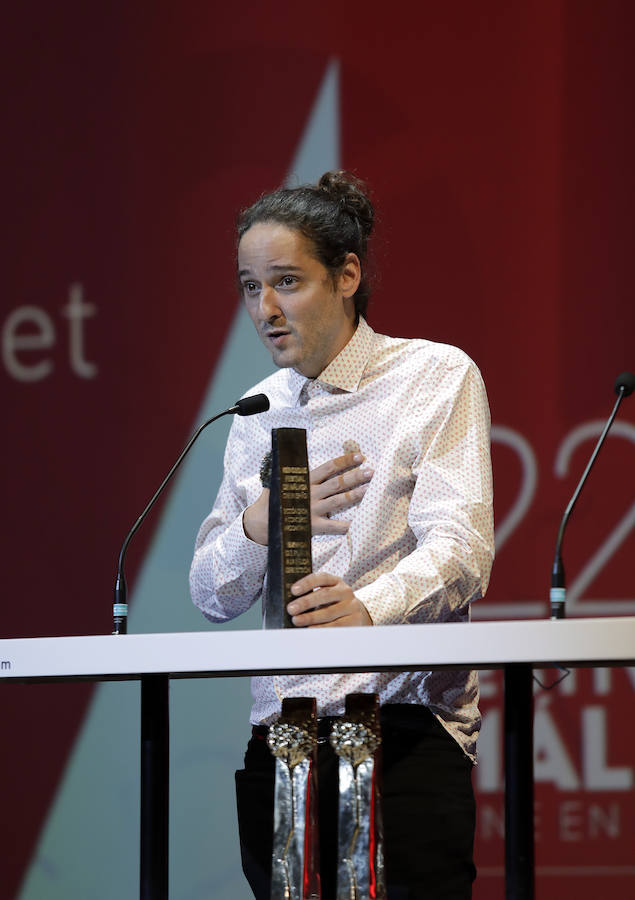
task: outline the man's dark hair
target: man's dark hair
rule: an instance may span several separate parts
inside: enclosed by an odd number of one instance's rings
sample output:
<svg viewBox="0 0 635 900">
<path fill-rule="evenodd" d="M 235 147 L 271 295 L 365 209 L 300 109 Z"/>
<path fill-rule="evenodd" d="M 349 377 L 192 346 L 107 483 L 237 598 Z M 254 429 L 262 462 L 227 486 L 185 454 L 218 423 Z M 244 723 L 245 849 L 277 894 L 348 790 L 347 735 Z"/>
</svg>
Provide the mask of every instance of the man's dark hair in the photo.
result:
<svg viewBox="0 0 635 900">
<path fill-rule="evenodd" d="M 356 253 L 362 265 L 362 279 L 354 297 L 356 320 L 365 315 L 370 295 L 370 286 L 365 268 L 368 252 L 368 242 L 374 224 L 374 211 L 364 183 L 346 171 L 326 172 L 316 185 L 305 185 L 289 188 L 282 188 L 262 196 L 252 205 L 240 213 L 237 226 L 239 240 L 249 228 L 258 223 L 274 222 L 298 231 L 311 242 L 315 256 L 334 277 L 340 271 L 348 253 Z"/>
</svg>

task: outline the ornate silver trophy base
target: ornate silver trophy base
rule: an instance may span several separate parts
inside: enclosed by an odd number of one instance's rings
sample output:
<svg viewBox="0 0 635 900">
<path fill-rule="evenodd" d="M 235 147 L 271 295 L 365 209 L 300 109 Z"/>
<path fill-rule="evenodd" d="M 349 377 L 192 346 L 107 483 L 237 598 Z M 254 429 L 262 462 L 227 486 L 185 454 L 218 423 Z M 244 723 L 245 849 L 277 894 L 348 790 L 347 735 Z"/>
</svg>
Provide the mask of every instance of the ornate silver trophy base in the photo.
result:
<svg viewBox="0 0 635 900">
<path fill-rule="evenodd" d="M 319 856 L 317 822 L 317 725 L 315 711 L 315 698 L 288 698 L 283 700 L 281 718 L 270 728 L 267 740 L 269 748 L 276 759 L 275 769 L 274 822 L 271 891 L 271 900 L 320 900 Z"/>
<path fill-rule="evenodd" d="M 381 739 L 378 698 L 375 694 L 351 694 L 346 697 L 345 716 L 334 724 L 330 738 L 331 745 L 339 758 L 339 796 L 337 900 L 386 900 L 383 845 L 383 829 L 381 808 L 380 773 Z"/>
</svg>

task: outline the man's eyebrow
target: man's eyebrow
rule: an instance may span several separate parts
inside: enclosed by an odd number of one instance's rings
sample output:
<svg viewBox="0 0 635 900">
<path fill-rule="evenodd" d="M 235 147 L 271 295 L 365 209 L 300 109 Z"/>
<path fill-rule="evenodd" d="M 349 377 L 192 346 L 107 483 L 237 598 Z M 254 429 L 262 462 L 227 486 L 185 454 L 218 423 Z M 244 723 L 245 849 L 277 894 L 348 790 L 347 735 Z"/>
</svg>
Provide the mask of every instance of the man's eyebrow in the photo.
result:
<svg viewBox="0 0 635 900">
<path fill-rule="evenodd" d="M 286 265 L 284 264 L 275 264 L 267 267 L 267 271 L 274 272 L 301 272 L 303 267 L 291 264 Z M 240 269 L 238 272 L 239 277 L 245 276 L 250 274 L 250 269 L 246 268 L 247 269 Z"/>
</svg>

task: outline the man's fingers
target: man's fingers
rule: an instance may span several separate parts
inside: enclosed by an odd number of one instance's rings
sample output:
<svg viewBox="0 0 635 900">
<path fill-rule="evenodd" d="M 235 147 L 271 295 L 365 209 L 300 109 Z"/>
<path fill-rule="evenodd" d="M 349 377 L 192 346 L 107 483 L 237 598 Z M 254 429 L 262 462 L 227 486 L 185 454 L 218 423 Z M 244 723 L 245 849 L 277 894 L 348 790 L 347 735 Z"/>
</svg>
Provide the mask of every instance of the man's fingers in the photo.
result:
<svg viewBox="0 0 635 900">
<path fill-rule="evenodd" d="M 321 500 L 312 499 L 311 508 L 311 525 L 313 534 L 345 534 L 349 531 L 350 521 L 336 518 L 328 518 L 333 514 L 353 506 L 361 501 L 369 485 L 363 484 L 354 489 L 329 496 Z"/>
<path fill-rule="evenodd" d="M 297 627 L 309 627 L 333 625 L 337 623 L 342 619 L 339 615 L 334 616 L 333 610 L 338 607 L 334 604 L 321 607 L 316 607 L 302 614 L 292 616 L 293 624 Z"/>
<path fill-rule="evenodd" d="M 320 484 L 324 481 L 338 474 L 361 464 L 364 460 L 364 456 L 358 452 L 350 452 L 339 457 L 330 460 L 310 471 L 310 480 L 311 484 Z"/>
<path fill-rule="evenodd" d="M 293 584 L 291 590 L 294 596 L 298 597 L 318 588 L 325 588 L 337 585 L 341 580 L 337 577 L 324 572 L 318 572 L 309 574 L 300 579 Z"/>
<path fill-rule="evenodd" d="M 319 517 L 327 517 L 329 514 L 340 511 L 361 501 L 368 488 L 368 484 L 365 483 L 353 489 L 331 495 L 319 500 L 315 500 L 312 504 L 312 510 L 315 515 Z"/>
<path fill-rule="evenodd" d="M 330 516 L 356 504 L 361 501 L 373 476 L 373 469 L 365 461 L 365 457 L 358 451 L 352 451 L 339 457 L 330 460 L 310 472 L 311 494 L 311 524 L 313 534 L 346 534 L 350 523 L 336 519 L 330 520 Z"/>
<path fill-rule="evenodd" d="M 320 517 L 312 516 L 311 522 L 313 534 L 322 534 L 326 535 L 345 534 L 349 531 L 350 522 L 346 520 L 336 519 L 331 519 L 324 517 Z"/>
<path fill-rule="evenodd" d="M 351 589 L 342 579 L 324 572 L 309 574 L 292 585 L 293 600 L 287 605 L 287 609 L 292 618 L 293 624 L 299 627 L 311 627 L 331 625 L 343 626 L 372 625 L 372 621 L 365 606 L 360 602 Z"/>
<path fill-rule="evenodd" d="M 345 493 L 362 485 L 368 484 L 372 478 L 374 471 L 372 467 L 365 463 L 347 471 L 338 473 L 317 484 L 311 484 L 311 495 L 313 500 L 321 500 L 341 493 Z"/>
<path fill-rule="evenodd" d="M 340 588 L 338 579 L 333 579 L 333 586 L 320 586 L 318 590 L 309 589 L 309 592 L 297 597 L 286 607 L 295 626 L 304 627 L 331 622 L 340 617 L 343 613 L 342 593 Z M 300 581 L 294 587 L 299 587 Z"/>
</svg>

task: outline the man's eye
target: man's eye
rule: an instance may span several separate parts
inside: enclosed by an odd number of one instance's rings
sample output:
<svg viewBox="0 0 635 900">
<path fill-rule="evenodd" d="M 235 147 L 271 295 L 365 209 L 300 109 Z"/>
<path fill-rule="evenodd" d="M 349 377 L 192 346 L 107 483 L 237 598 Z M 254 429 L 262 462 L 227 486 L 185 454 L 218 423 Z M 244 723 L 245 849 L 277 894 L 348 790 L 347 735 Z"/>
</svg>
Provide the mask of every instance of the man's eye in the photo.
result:
<svg viewBox="0 0 635 900">
<path fill-rule="evenodd" d="M 297 278 L 291 275 L 287 275 L 282 278 L 280 282 L 281 286 L 286 287 L 291 287 L 297 285 Z"/>
<path fill-rule="evenodd" d="M 251 294 L 256 293 L 258 289 L 256 283 L 249 281 L 243 283 L 243 289 L 246 294 Z"/>
</svg>

